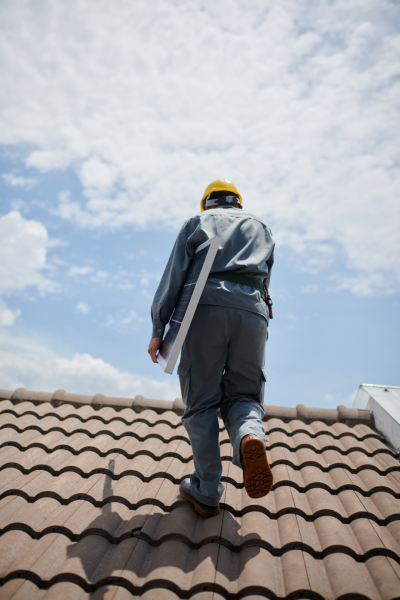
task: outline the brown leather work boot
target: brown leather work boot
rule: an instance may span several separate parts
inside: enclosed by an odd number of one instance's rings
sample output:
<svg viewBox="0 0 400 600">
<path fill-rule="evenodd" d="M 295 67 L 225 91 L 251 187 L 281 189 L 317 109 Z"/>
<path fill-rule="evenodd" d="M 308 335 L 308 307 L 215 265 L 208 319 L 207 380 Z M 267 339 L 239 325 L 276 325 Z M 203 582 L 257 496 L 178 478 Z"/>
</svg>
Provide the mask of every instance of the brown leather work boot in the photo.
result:
<svg viewBox="0 0 400 600">
<path fill-rule="evenodd" d="M 247 435 L 242 440 L 241 447 L 244 469 L 244 481 L 247 494 L 252 498 L 259 498 L 268 494 L 271 490 L 273 483 L 273 475 L 268 462 L 264 443 L 256 435 Z"/>
<path fill-rule="evenodd" d="M 191 492 L 190 478 L 188 477 L 183 480 L 180 485 L 179 490 L 181 497 L 193 504 L 195 511 L 204 517 L 211 517 L 220 514 L 220 507 L 218 506 L 212 507 L 204 504 L 194 498 Z"/>
</svg>

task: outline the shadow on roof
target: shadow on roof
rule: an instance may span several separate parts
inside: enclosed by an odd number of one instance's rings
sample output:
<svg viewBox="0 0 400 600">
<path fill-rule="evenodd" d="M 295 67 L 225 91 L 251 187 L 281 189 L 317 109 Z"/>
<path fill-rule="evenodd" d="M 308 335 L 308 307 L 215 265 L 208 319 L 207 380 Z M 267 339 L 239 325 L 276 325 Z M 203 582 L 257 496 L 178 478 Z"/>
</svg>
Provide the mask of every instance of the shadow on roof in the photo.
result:
<svg viewBox="0 0 400 600">
<path fill-rule="evenodd" d="M 239 527 L 237 520 L 226 510 L 222 510 L 218 516 L 206 519 L 196 514 L 191 504 L 186 502 L 191 512 L 187 530 L 188 545 L 182 544 L 182 536 L 173 539 L 176 522 L 174 511 L 166 514 L 140 514 L 134 516 L 125 523 L 119 512 L 114 512 L 112 506 L 112 477 L 105 476 L 103 491 L 103 500 L 108 499 L 99 516 L 85 526 L 85 537 L 67 546 L 67 555 L 75 567 L 70 572 L 82 573 L 86 581 L 96 583 L 96 600 L 102 600 L 107 594 L 107 584 L 121 584 L 123 580 L 134 581 L 148 577 L 155 570 L 159 572 L 161 581 L 171 580 L 171 569 L 177 569 L 181 572 L 188 573 L 195 571 L 196 567 L 220 573 L 228 582 L 232 577 L 232 567 L 219 557 L 219 553 L 222 528 L 227 529 L 238 539 Z M 121 529 L 130 532 L 130 536 L 114 544 L 104 538 L 103 532 L 107 529 L 106 523 L 112 523 L 114 530 Z M 255 558 L 260 552 L 260 547 L 252 546 L 242 555 L 235 573 L 235 578 L 239 577 L 247 562 Z M 193 546 L 193 521 L 201 531 L 202 542 L 197 548 Z M 213 519 L 213 536 L 204 543 L 204 531 Z M 166 535 L 153 542 L 152 533 L 161 529 Z M 113 474 L 115 469 L 115 460 L 111 459 L 107 467 Z M 252 531 L 251 538 L 253 543 L 262 538 Z M 219 529 L 220 536 L 216 536 L 215 520 L 220 520 Z M 240 545 L 246 541 L 246 537 L 240 536 Z M 163 577 L 163 570 L 168 571 L 168 577 Z M 149 505 L 150 510 L 154 510 L 154 505 Z M 163 541 L 163 537 L 168 537 L 169 541 Z M 151 583 L 154 587 L 154 576 Z"/>
</svg>

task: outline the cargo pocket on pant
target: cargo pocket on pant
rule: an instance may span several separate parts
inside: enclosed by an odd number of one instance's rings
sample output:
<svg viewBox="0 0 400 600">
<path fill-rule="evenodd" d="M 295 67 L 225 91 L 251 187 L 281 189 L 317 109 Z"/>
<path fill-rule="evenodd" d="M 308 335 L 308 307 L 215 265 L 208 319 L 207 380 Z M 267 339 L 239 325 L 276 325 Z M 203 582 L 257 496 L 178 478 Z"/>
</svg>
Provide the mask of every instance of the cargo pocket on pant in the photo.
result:
<svg viewBox="0 0 400 600">
<path fill-rule="evenodd" d="M 185 405 L 188 405 L 188 401 L 190 386 L 190 379 L 191 361 L 181 361 L 177 369 L 177 373 L 179 377 L 182 397 L 182 400 Z"/>
<path fill-rule="evenodd" d="M 264 395 L 265 383 L 267 380 L 266 374 L 264 368 L 261 368 L 261 386 L 260 391 L 257 395 L 256 398 L 258 402 L 262 405 L 264 404 Z"/>
</svg>

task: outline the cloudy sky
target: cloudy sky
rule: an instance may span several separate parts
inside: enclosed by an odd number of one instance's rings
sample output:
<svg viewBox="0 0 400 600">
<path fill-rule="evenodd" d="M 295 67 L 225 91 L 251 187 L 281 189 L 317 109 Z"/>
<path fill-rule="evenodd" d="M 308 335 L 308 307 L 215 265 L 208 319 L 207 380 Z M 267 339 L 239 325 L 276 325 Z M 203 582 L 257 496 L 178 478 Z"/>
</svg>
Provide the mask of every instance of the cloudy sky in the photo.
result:
<svg viewBox="0 0 400 600">
<path fill-rule="evenodd" d="M 180 394 L 176 375 L 166 376 L 145 354 L 151 330 L 150 304 L 178 230 L 185 219 L 197 212 L 205 185 L 219 176 L 231 179 L 239 187 L 246 209 L 265 218 L 272 229 L 277 246 L 271 289 L 275 311 L 267 347 L 267 404 L 331 406 L 349 402 L 361 382 L 400 385 L 398 362 L 400 269 L 399 134 L 400 6 L 389 0 L 285 1 L 205 0 L 104 1 L 100 0 L 0 1 L 0 372 L 0 387 L 71 391 L 173 399 Z"/>
</svg>

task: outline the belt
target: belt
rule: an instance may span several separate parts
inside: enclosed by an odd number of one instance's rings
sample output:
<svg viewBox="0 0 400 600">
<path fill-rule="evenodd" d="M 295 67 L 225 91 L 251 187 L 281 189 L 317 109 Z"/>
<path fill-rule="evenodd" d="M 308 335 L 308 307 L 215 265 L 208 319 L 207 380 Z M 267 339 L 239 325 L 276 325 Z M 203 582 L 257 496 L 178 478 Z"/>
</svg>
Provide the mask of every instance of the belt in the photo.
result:
<svg viewBox="0 0 400 600">
<path fill-rule="evenodd" d="M 259 279 L 235 272 L 229 271 L 222 271 L 218 272 L 210 273 L 208 277 L 210 279 L 217 279 L 222 280 L 229 281 L 240 284 L 249 286 L 259 291 L 265 303 L 267 303 L 267 293 L 262 283 Z"/>
</svg>

